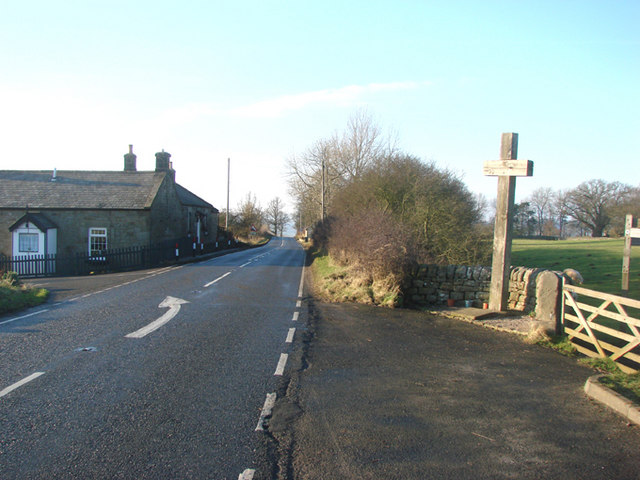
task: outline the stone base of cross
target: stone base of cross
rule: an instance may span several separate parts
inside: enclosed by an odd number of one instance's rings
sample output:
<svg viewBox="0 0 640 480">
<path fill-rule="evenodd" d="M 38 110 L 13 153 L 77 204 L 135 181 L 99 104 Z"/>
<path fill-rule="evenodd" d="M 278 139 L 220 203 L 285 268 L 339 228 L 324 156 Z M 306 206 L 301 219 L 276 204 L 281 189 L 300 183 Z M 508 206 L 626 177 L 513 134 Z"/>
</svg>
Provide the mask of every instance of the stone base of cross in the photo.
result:
<svg viewBox="0 0 640 480">
<path fill-rule="evenodd" d="M 483 172 L 484 176 L 498 176 L 498 188 L 494 234 L 491 283 L 489 305 L 489 309 L 496 311 L 506 311 L 508 306 L 508 294 L 511 254 L 512 230 L 516 176 L 533 176 L 533 160 L 517 160 L 518 133 L 502 133 L 500 160 L 484 162 Z"/>
</svg>

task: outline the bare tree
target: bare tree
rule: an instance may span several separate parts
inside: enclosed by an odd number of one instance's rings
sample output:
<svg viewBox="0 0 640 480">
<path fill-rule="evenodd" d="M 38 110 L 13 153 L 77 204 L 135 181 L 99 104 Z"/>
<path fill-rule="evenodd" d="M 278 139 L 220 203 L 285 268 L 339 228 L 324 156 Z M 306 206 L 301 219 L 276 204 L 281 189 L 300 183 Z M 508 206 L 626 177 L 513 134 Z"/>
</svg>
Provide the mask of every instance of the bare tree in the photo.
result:
<svg viewBox="0 0 640 480">
<path fill-rule="evenodd" d="M 235 216 L 229 218 L 234 218 L 234 222 L 232 226 L 232 231 L 237 235 L 249 235 L 251 231 L 255 231 L 259 230 L 262 224 L 263 214 L 257 201 L 255 195 L 249 192 L 243 200 L 239 204 Z"/>
<path fill-rule="evenodd" d="M 606 182 L 600 179 L 595 179 L 582 183 L 567 193 L 567 209 L 571 216 L 590 230 L 593 237 L 602 237 L 606 228 L 610 225 L 612 219 L 611 215 L 614 208 L 621 203 L 622 200 L 632 187 L 618 182 Z"/>
<path fill-rule="evenodd" d="M 550 215 L 553 198 L 553 193 L 551 188 L 547 187 L 542 187 L 533 191 L 529 199 L 529 204 L 535 213 L 537 230 L 538 230 L 538 235 L 543 235 L 543 229 Z"/>
<path fill-rule="evenodd" d="M 360 175 L 370 166 L 395 150 L 394 142 L 383 138 L 378 127 L 366 110 L 359 110 L 350 117 L 345 130 L 342 134 L 335 133 L 331 137 L 319 140 L 300 155 L 289 157 L 288 162 L 290 192 L 296 198 L 301 211 L 305 212 L 305 216 L 314 211 L 310 224 L 332 212 L 332 204 L 335 194 Z"/>
<path fill-rule="evenodd" d="M 279 231 L 281 236 L 283 233 L 284 227 L 289 220 L 288 215 L 284 211 L 284 202 L 278 197 L 271 200 L 264 213 L 264 217 L 269 227 L 273 229 L 273 233 L 277 236 Z"/>
<path fill-rule="evenodd" d="M 568 219 L 570 212 L 567 205 L 568 194 L 568 190 L 563 190 L 554 192 L 552 202 L 552 211 L 559 230 L 559 236 L 562 238 L 566 236 L 566 228 L 569 220 Z"/>
</svg>

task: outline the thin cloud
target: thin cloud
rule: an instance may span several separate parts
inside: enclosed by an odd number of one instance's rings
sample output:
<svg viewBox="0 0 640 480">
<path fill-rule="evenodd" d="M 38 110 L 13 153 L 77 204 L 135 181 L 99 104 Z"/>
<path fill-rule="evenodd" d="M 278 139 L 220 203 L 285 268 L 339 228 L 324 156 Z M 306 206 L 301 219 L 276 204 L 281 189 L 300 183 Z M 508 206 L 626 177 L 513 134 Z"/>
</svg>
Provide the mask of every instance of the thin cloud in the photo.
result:
<svg viewBox="0 0 640 480">
<path fill-rule="evenodd" d="M 328 89 L 283 96 L 232 109 L 229 113 L 234 116 L 260 118 L 271 118 L 280 116 L 289 111 L 299 110 L 313 105 L 332 105 L 349 106 L 368 94 L 389 91 L 408 90 L 431 84 L 427 82 L 392 82 L 390 83 L 373 83 L 366 85 L 352 85 L 334 89 Z"/>
</svg>

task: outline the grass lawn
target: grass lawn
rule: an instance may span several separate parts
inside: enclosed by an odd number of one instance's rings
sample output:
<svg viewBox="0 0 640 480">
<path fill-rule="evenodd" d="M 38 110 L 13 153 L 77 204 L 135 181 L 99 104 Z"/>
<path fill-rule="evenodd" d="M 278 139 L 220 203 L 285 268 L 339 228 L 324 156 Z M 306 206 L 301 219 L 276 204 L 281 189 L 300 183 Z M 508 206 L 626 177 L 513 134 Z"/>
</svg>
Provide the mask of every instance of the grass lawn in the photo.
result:
<svg viewBox="0 0 640 480">
<path fill-rule="evenodd" d="M 579 271 L 584 279 L 584 287 L 590 289 L 640 300 L 640 246 L 632 246 L 629 292 L 624 294 L 621 290 L 621 278 L 624 238 L 579 238 L 553 241 L 516 239 L 512 243 L 512 265 L 517 266 L 544 268 L 561 271 L 567 268 L 573 268 Z"/>
</svg>

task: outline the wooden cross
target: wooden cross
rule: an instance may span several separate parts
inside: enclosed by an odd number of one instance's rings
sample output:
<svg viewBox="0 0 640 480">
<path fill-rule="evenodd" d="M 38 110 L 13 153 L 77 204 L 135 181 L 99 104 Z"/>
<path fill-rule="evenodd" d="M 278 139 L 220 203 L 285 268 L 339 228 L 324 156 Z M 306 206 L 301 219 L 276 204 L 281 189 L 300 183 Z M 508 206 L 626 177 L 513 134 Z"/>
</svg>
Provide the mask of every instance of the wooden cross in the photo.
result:
<svg viewBox="0 0 640 480">
<path fill-rule="evenodd" d="M 506 311 L 508 304 L 508 292 L 510 269 L 513 214 L 514 207 L 516 176 L 533 176 L 533 160 L 517 160 L 518 133 L 502 133 L 500 160 L 484 162 L 483 175 L 488 176 L 498 176 L 498 190 L 495 221 L 493 249 L 492 269 L 489 306 L 492 311 Z"/>
</svg>

